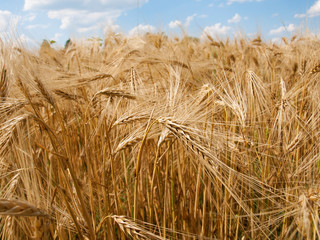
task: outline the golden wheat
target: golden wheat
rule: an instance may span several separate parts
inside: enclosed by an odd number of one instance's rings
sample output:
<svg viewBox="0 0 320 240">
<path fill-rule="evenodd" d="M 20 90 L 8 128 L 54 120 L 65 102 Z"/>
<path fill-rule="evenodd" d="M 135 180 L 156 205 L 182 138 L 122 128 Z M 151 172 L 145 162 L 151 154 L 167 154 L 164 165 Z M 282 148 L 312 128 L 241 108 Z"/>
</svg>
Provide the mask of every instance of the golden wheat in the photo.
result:
<svg viewBox="0 0 320 240">
<path fill-rule="evenodd" d="M 75 41 L 66 49 L 55 49 L 44 42 L 37 54 L 24 48 L 16 49 L 1 42 L 0 48 L 4 62 L 0 69 L 0 125 L 0 198 L 0 231 L 2 239 L 238 239 L 320 239 L 319 219 L 320 123 L 320 85 L 318 79 L 319 66 L 317 57 L 320 47 L 319 40 L 309 36 L 294 36 L 280 44 L 264 42 L 260 36 L 250 39 L 240 38 L 220 40 L 211 37 L 201 40 L 185 36 L 172 39 L 162 34 L 152 34 L 131 38 L 110 33 L 100 49 L 95 41 L 85 44 Z"/>
</svg>

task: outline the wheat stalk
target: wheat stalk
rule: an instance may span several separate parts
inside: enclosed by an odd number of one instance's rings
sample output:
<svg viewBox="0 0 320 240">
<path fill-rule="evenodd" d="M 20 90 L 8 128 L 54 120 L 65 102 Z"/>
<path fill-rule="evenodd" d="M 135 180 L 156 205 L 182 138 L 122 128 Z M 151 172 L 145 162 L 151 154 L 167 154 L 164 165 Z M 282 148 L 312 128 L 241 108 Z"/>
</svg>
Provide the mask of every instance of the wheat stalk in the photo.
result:
<svg viewBox="0 0 320 240">
<path fill-rule="evenodd" d="M 0 85 L 0 98 L 1 102 L 4 102 L 5 101 L 8 94 L 8 84 L 7 71 L 4 65 L 2 69 L 1 68 Z"/>
<path fill-rule="evenodd" d="M 244 211 L 249 214 L 250 210 L 249 206 L 244 202 L 242 200 L 237 191 L 230 186 L 227 181 L 225 177 L 229 176 L 233 172 L 238 179 L 245 179 L 244 183 L 251 187 L 260 191 L 259 189 L 263 188 L 264 191 L 268 192 L 273 193 L 273 190 L 270 190 L 270 186 L 260 181 L 245 174 L 238 172 L 234 169 L 228 166 L 216 157 L 212 153 L 205 145 L 204 139 L 202 139 L 184 125 L 177 123 L 173 121 L 169 118 L 159 118 L 158 121 L 159 123 L 164 125 L 180 139 L 182 140 L 182 142 L 198 156 L 199 156 L 200 164 L 204 166 L 209 177 L 213 179 L 215 177 L 227 190 L 230 194 Z M 265 231 L 259 227 L 259 220 L 256 218 L 254 218 L 254 223 L 262 232 L 262 234 L 266 236 Z"/>
</svg>

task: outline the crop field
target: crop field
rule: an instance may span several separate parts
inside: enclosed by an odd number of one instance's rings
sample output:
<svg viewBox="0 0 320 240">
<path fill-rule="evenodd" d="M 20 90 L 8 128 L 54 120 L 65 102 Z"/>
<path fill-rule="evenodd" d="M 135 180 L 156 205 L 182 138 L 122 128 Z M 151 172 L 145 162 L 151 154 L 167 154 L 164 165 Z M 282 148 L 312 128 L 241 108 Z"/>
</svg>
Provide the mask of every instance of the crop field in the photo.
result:
<svg viewBox="0 0 320 240">
<path fill-rule="evenodd" d="M 110 33 L 103 41 L 72 42 L 64 49 L 53 48 L 47 40 L 36 50 L 15 46 L 6 40 L 0 42 L 0 239 L 231 239 L 320 239 L 319 205 L 320 201 L 320 41 L 317 37 L 298 35 L 276 44 L 262 40 L 259 36 L 253 39 L 242 38 L 219 40 L 209 37 L 203 41 L 189 37 L 171 38 L 161 34 L 152 34 L 131 38 Z"/>
</svg>

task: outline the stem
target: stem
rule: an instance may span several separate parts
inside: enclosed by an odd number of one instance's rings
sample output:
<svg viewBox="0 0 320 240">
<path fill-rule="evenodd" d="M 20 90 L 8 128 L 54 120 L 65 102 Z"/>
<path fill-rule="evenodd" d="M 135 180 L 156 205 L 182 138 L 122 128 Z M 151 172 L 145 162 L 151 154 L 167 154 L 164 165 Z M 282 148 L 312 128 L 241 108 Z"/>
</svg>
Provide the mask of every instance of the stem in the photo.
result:
<svg viewBox="0 0 320 240">
<path fill-rule="evenodd" d="M 135 222 L 137 215 L 137 199 L 138 183 L 139 179 L 138 175 L 141 167 L 141 163 L 142 151 L 146 141 L 147 137 L 148 134 L 151 129 L 151 128 L 157 121 L 156 119 L 155 121 L 151 123 L 148 127 L 141 143 L 141 145 L 138 154 L 136 166 L 135 173 L 135 177 L 134 194 L 134 210 L 133 208 L 134 213 L 133 216 Z"/>
</svg>

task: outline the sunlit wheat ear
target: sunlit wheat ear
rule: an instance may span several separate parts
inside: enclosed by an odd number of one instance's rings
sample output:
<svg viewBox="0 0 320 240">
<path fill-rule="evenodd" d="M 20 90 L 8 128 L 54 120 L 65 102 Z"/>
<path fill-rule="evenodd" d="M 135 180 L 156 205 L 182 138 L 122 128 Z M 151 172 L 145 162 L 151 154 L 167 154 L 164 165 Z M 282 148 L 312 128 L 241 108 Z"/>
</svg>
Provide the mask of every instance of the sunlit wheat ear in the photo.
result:
<svg viewBox="0 0 320 240">
<path fill-rule="evenodd" d="M 85 77 L 78 79 L 76 79 L 74 80 L 81 84 L 84 84 L 99 80 L 111 78 L 114 79 L 114 78 L 111 74 L 103 73 L 99 73 L 101 74 L 92 75 L 94 76 Z"/>
<path fill-rule="evenodd" d="M 104 95 L 110 97 L 120 97 L 132 100 L 135 100 L 137 98 L 136 96 L 126 92 L 122 90 L 116 90 L 108 88 L 104 88 L 106 89 L 103 89 L 94 94 L 93 98 L 92 99 L 93 102 L 96 101 L 97 97 L 100 95 Z"/>
<path fill-rule="evenodd" d="M 49 236 L 49 230 L 50 218 L 49 214 L 33 205 L 27 202 L 13 199 L 0 199 L 0 215 L 6 216 L 25 217 L 35 217 L 34 219 L 33 234 L 33 238 L 38 240 L 43 239 L 47 239 Z"/>
<path fill-rule="evenodd" d="M 131 66 L 130 73 L 130 93 L 138 95 L 139 94 L 143 94 L 145 91 L 144 81 L 141 78 L 138 73 L 136 68 L 132 67 Z"/>
<path fill-rule="evenodd" d="M 17 100 L 16 99 L 12 100 L 7 99 L 7 101 L 0 104 L 0 115 L 2 115 L 2 114 L 7 116 L 18 111 L 26 105 L 27 103 L 23 101 Z"/>
<path fill-rule="evenodd" d="M 293 36 L 292 36 L 290 40 L 292 44 L 297 38 L 299 36 L 296 34 Z"/>
<path fill-rule="evenodd" d="M 303 142 L 305 140 L 306 134 L 302 132 L 299 132 L 291 141 L 291 143 L 290 141 L 286 147 L 285 152 L 287 154 L 289 154 L 290 153 L 299 147 Z"/>
<path fill-rule="evenodd" d="M 260 36 L 257 37 L 251 41 L 253 45 L 260 46 L 261 46 L 262 41 Z"/>
<path fill-rule="evenodd" d="M 320 239 L 320 227 L 319 223 L 320 219 L 318 212 L 320 205 L 320 188 L 316 186 L 316 188 L 313 187 L 306 192 L 308 193 L 301 194 L 299 197 L 299 202 L 300 206 L 299 210 L 300 210 L 297 220 L 297 224 L 300 232 L 306 237 L 307 235 L 307 239 L 311 239 L 312 234 L 318 238 L 316 239 Z"/>
<path fill-rule="evenodd" d="M 309 200 L 305 194 L 302 194 L 299 198 L 299 208 L 298 215 L 296 219 L 296 223 L 299 231 L 306 239 L 311 239 L 312 231 L 312 218 L 311 214 L 312 214 L 310 207 L 311 202 Z"/>
<path fill-rule="evenodd" d="M 208 84 L 206 84 L 202 86 L 197 95 L 199 95 L 198 96 L 195 103 L 196 106 L 199 106 L 199 113 L 203 112 L 204 108 L 207 110 L 209 105 L 212 104 L 214 104 L 216 99 L 215 100 L 214 88 Z"/>
<path fill-rule="evenodd" d="M 78 99 L 82 99 L 82 97 L 78 95 L 74 94 L 71 94 L 66 92 L 59 89 L 55 90 L 54 89 L 54 93 L 59 96 L 67 100 L 77 101 Z"/>
<path fill-rule="evenodd" d="M 104 89 L 95 94 L 108 95 L 106 96 L 117 97 L 121 97 L 130 99 L 134 99 L 138 98 L 136 96 L 121 90 L 116 90 Z"/>
<path fill-rule="evenodd" d="M 39 78 L 35 77 L 34 80 L 36 83 L 38 87 L 38 88 L 45 99 L 53 106 L 55 106 L 55 102 L 53 96 L 52 96 L 44 85 L 42 81 Z"/>
<path fill-rule="evenodd" d="M 186 144 L 188 146 L 200 156 L 202 156 L 202 158 L 205 158 L 205 154 L 203 154 L 207 151 L 199 144 L 198 144 L 196 140 L 191 137 L 190 133 L 188 133 L 188 131 L 177 123 L 173 122 L 171 119 L 167 118 L 162 118 L 158 119 L 158 121 L 159 123 L 164 125 L 165 126 L 172 132 L 177 136 L 182 138 L 182 139 Z"/>
<path fill-rule="evenodd" d="M 320 62 L 319 64 L 315 65 L 311 71 L 310 73 L 312 74 L 316 74 L 316 73 L 320 72 Z"/>
<path fill-rule="evenodd" d="M 28 114 L 22 114 L 24 115 L 17 116 L 8 120 L 1 125 L 0 130 L 1 135 L 0 136 L 0 155 L 2 156 L 9 151 L 9 148 L 12 142 L 12 140 L 15 136 L 16 131 L 19 124 L 23 123 L 32 115 Z"/>
<path fill-rule="evenodd" d="M 286 44 L 284 45 L 289 45 L 288 41 L 286 37 L 282 37 L 282 41 Z"/>
<path fill-rule="evenodd" d="M 134 239 L 141 239 L 160 240 L 164 240 L 166 239 L 149 231 L 143 226 L 130 219 L 125 216 L 120 216 L 114 215 L 110 217 L 117 223 L 119 227 L 122 231 L 130 236 Z"/>
<path fill-rule="evenodd" d="M 271 95 L 269 90 L 266 86 L 262 79 L 254 72 L 250 70 L 247 73 L 248 85 L 247 89 L 250 93 L 249 99 L 251 100 L 253 104 L 257 105 L 260 111 L 264 111 L 269 114 L 270 114 L 269 99 L 270 101 Z"/>
<path fill-rule="evenodd" d="M 129 138 L 125 139 L 124 140 L 120 142 L 115 151 L 115 153 L 116 153 L 127 148 L 132 147 L 134 146 L 142 140 L 142 137 L 138 137 L 130 136 Z"/>
<path fill-rule="evenodd" d="M 166 141 L 168 139 L 170 139 L 174 137 L 173 133 L 166 128 L 163 130 L 162 131 L 157 143 L 157 146 L 160 147 L 162 143 Z"/>
<path fill-rule="evenodd" d="M 127 124 L 137 121 L 145 120 L 150 119 L 150 116 L 146 114 L 138 115 L 139 114 L 134 114 L 132 115 L 124 116 L 117 119 L 113 124 L 113 126 L 121 125 L 126 124 Z"/>
<path fill-rule="evenodd" d="M 23 201 L 6 199 L 0 199 L 0 215 L 20 216 L 28 216 L 49 217 L 49 215 L 44 211 L 40 209 L 29 203 Z"/>
</svg>

